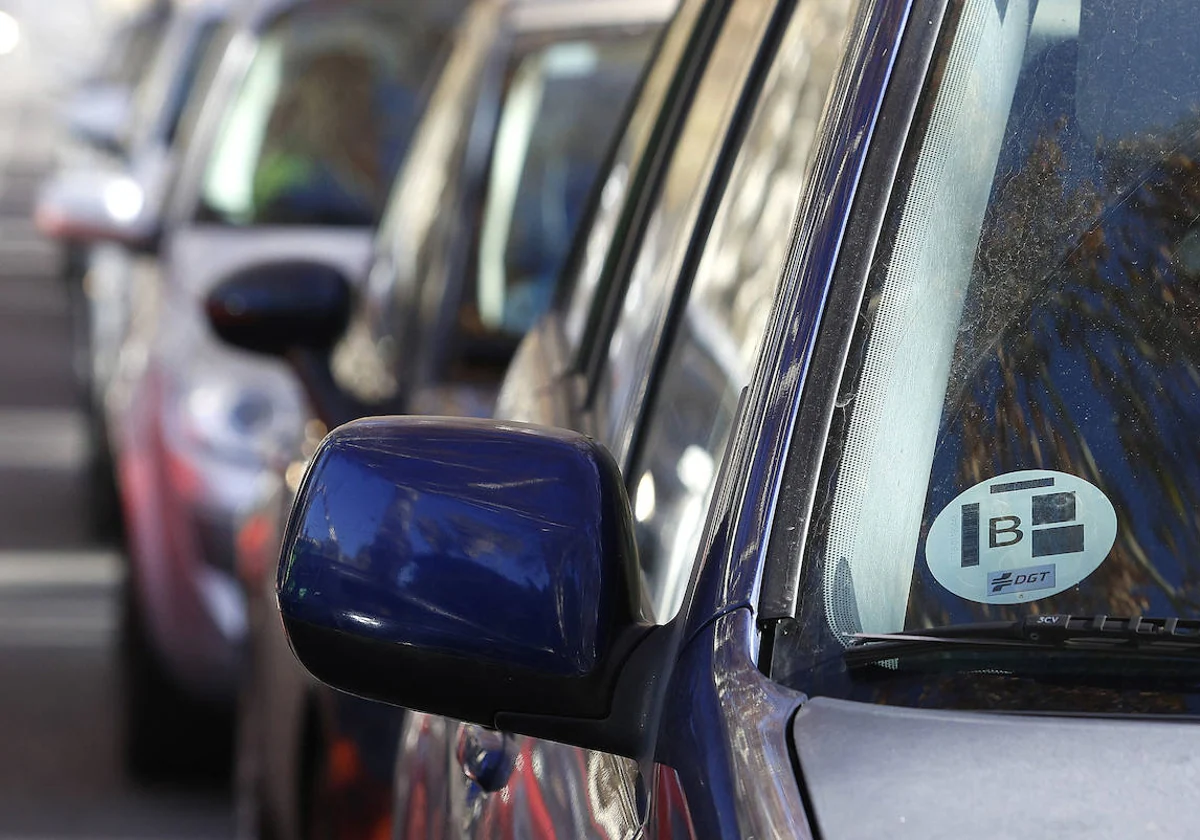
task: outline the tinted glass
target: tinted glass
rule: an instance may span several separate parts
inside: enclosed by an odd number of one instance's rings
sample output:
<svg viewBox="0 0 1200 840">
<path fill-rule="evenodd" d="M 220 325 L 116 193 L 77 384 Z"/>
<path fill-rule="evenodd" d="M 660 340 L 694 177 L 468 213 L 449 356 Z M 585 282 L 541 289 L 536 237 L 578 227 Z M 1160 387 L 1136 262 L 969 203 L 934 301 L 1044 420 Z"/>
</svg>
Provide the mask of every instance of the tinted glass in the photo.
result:
<svg viewBox="0 0 1200 840">
<path fill-rule="evenodd" d="M 793 16 L 756 107 L 716 217 L 657 390 L 647 416 L 643 454 L 635 468 L 634 502 L 640 562 L 656 616 L 662 622 L 673 616 L 682 602 L 719 464 L 725 450 L 741 391 L 748 383 L 786 255 L 797 203 L 806 180 L 818 121 L 838 59 L 848 20 L 847 3 L 807 0 Z"/>
<path fill-rule="evenodd" d="M 225 115 L 209 159 L 201 189 L 201 219 L 236 225 L 281 224 L 364 226 L 376 223 L 417 115 L 422 89 L 446 41 L 443 29 L 423 26 L 421 17 L 400 7 L 366 3 L 307 7 L 281 20 L 262 37 L 244 80 Z"/>
<path fill-rule="evenodd" d="M 1007 0 L 962 0 L 953 4 L 891 207 L 841 394 L 827 461 L 828 491 L 820 498 L 802 584 L 803 613 L 796 637 L 788 641 L 784 678 L 809 691 L 932 705 L 1114 711 L 1196 711 L 1194 660 L 1147 663 L 1116 651 L 1021 650 L 1002 657 L 938 656 L 847 672 L 839 654 L 855 635 L 1061 614 L 1200 618 L 1200 347 L 1200 97 L 1196 7 L 1187 0 Z"/>
<path fill-rule="evenodd" d="M 716 166 L 730 143 L 729 135 L 738 108 L 750 91 L 751 71 L 778 7 L 773 0 L 749 0 L 730 9 L 708 56 L 678 138 L 664 163 L 661 182 L 645 219 L 635 255 L 624 276 L 612 278 L 616 316 L 612 324 L 597 330 L 594 347 L 588 350 L 603 359 L 596 372 L 591 401 L 597 424 L 596 434 L 625 469 L 628 464 L 638 423 L 644 412 L 651 375 L 662 352 L 671 313 L 687 289 L 686 262 L 704 233 L 702 213 L 715 179 L 722 177 Z"/>
<path fill-rule="evenodd" d="M 650 151 L 653 129 L 662 117 L 671 85 L 687 59 L 687 50 L 704 6 L 703 0 L 684 0 L 675 13 L 650 64 L 636 102 L 610 160 L 599 189 L 599 199 L 586 225 L 581 249 L 562 281 L 566 297 L 565 314 L 565 333 L 573 352 L 577 351 L 584 339 L 585 328 L 601 283 L 601 275 L 616 233 L 619 220 L 635 196 L 632 180 Z"/>
<path fill-rule="evenodd" d="M 459 312 L 459 328 L 467 335 L 523 335 L 549 305 L 576 226 L 619 118 L 639 77 L 655 37 L 653 30 L 635 36 L 555 43 L 536 49 L 516 62 L 503 102 L 491 166 L 480 241 L 477 280 Z"/>
</svg>

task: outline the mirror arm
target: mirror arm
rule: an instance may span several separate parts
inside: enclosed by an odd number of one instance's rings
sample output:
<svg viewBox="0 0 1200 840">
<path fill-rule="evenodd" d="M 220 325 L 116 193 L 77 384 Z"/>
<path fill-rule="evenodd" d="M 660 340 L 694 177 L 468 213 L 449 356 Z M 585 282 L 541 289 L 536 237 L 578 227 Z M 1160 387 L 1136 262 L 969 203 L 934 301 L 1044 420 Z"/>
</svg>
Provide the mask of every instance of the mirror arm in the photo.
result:
<svg viewBox="0 0 1200 840">
<path fill-rule="evenodd" d="M 316 416 L 331 430 L 350 421 L 375 413 L 370 406 L 349 394 L 339 386 L 333 375 L 328 351 L 297 347 L 287 351 L 284 356 L 297 375 L 304 391 Z"/>
<path fill-rule="evenodd" d="M 633 649 L 619 670 L 608 717 L 601 719 L 580 719 L 509 713 L 496 714 L 496 729 L 565 743 L 636 759 L 644 757 L 658 728 L 660 714 L 682 630 L 682 622 L 677 618 L 669 624 L 651 628 Z"/>
</svg>

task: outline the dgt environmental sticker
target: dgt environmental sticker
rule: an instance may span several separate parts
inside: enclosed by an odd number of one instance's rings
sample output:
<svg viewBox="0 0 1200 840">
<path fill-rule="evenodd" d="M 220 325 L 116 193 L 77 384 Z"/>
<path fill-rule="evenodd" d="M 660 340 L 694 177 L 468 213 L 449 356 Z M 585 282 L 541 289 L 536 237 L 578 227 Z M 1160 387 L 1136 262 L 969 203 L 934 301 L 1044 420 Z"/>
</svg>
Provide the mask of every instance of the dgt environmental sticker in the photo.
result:
<svg viewBox="0 0 1200 840">
<path fill-rule="evenodd" d="M 1116 541 L 1117 521 L 1113 505 L 1099 489 L 1081 478 L 1057 471 L 1027 470 L 994 477 L 963 492 L 935 518 L 926 543 L 926 560 L 935 579 L 955 595 L 979 603 L 1012 604 L 1044 598 L 1073 587 L 1099 567 Z"/>
</svg>

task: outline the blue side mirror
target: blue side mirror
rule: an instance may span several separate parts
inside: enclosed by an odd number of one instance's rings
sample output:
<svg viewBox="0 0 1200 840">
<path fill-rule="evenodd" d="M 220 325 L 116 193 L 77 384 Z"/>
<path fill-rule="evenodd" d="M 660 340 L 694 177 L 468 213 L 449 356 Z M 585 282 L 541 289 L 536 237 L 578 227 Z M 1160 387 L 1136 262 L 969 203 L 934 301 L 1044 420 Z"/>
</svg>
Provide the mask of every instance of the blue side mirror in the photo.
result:
<svg viewBox="0 0 1200 840">
<path fill-rule="evenodd" d="M 510 423 L 442 418 L 376 418 L 345 425 L 326 437 L 299 491 L 285 538 L 278 582 L 279 605 L 292 646 L 301 662 L 319 679 L 352 693 L 440 715 L 625 754 L 634 754 L 643 736 L 651 691 L 643 690 L 662 673 L 660 636 L 645 617 L 629 503 L 618 469 L 606 449 L 580 434 Z"/>
</svg>

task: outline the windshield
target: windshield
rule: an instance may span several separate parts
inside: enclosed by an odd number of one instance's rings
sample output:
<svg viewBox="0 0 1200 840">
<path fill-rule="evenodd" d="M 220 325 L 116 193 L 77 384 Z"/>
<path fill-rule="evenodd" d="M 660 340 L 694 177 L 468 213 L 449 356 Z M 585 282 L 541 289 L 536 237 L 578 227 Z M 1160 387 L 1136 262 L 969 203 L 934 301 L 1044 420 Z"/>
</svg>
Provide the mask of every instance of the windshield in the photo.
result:
<svg viewBox="0 0 1200 840">
<path fill-rule="evenodd" d="M 239 89 L 225 115 L 207 165 L 201 189 L 200 219 L 235 225 L 260 224 L 370 226 L 377 222 L 389 187 L 410 136 L 425 83 L 434 70 L 448 34 L 443 27 L 425 26 L 421 14 L 399 7 L 365 3 L 305 7 L 280 21 L 262 38 Z"/>
<path fill-rule="evenodd" d="M 1195 710 L 1194 693 L 1152 694 L 1154 682 L 1079 691 L 1080 664 L 1046 667 L 1043 652 L 1008 652 L 1005 662 L 917 673 L 902 661 L 878 668 L 873 678 L 848 671 L 840 655 L 859 633 L 878 634 L 1050 614 L 1200 617 L 1200 265 L 1200 56 L 1192 38 L 1200 26 L 1192 0 L 961 0 L 952 3 L 891 202 L 839 395 L 801 581 L 801 614 L 780 640 L 775 675 L 805 692 L 920 705 L 1174 712 Z M 1014 660 L 1044 660 L 1028 674 Z"/>
</svg>

